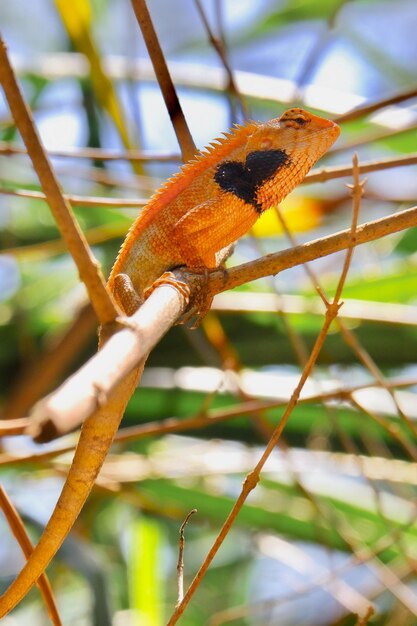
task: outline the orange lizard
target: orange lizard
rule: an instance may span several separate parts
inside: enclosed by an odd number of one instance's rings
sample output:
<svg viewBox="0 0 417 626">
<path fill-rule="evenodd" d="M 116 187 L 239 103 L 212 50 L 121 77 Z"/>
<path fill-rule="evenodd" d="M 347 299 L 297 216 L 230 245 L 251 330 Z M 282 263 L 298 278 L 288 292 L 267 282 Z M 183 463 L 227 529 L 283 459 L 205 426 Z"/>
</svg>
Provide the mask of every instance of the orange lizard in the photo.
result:
<svg viewBox="0 0 417 626">
<path fill-rule="evenodd" d="M 184 265 L 201 271 L 215 268 L 223 263 L 228 246 L 247 232 L 265 210 L 278 203 L 300 182 L 313 165 L 331 146 L 341 132 L 337 124 L 297 108 L 291 108 L 280 117 L 265 123 L 252 122 L 236 128 L 212 144 L 187 164 L 156 193 L 129 230 L 110 275 L 108 286 L 123 311 L 129 316 L 161 281 L 176 284 L 170 270 Z M 112 441 L 141 371 L 140 366 L 120 384 L 106 405 L 102 407 L 84 423 L 72 465 L 56 507 L 33 553 L 15 580 L 0 600 L 0 618 L 9 612 L 24 596 L 56 553 L 75 521 L 92 487 Z"/>
</svg>

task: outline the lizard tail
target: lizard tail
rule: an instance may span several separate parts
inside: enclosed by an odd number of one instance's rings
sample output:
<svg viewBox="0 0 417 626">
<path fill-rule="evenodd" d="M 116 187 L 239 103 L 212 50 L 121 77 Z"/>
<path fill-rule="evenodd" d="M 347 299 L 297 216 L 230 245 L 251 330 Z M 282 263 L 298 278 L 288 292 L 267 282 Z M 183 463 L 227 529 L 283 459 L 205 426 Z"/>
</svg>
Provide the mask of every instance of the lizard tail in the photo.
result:
<svg viewBox="0 0 417 626">
<path fill-rule="evenodd" d="M 67 478 L 55 508 L 37 545 L 19 574 L 0 599 L 0 619 L 9 612 L 18 604 L 36 582 L 58 550 L 74 524 L 92 488 L 116 433 L 127 403 L 131 396 L 144 367 L 144 361 L 122 381 L 111 396 L 109 402 L 85 421 Z"/>
</svg>

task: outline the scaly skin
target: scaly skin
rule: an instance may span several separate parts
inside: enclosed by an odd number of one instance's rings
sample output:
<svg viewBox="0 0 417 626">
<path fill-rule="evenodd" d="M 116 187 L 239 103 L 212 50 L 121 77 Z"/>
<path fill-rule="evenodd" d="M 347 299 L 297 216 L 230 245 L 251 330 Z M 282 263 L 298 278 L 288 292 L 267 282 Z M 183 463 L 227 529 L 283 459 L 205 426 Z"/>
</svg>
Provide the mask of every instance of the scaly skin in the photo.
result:
<svg viewBox="0 0 417 626">
<path fill-rule="evenodd" d="M 182 265 L 200 269 L 216 267 L 222 250 L 246 233 L 265 210 L 278 203 L 301 181 L 312 166 L 333 144 L 340 132 L 338 125 L 299 109 L 290 109 L 280 117 L 263 124 L 251 123 L 237 128 L 220 139 L 186 165 L 156 193 L 130 229 L 110 275 L 108 285 L 123 311 L 129 315 L 163 273 Z M 23 598 L 56 553 L 78 516 L 100 470 L 143 366 L 143 363 L 119 385 L 107 405 L 101 408 L 85 422 L 68 476 L 55 509 L 37 546 L 20 573 L 0 600 L 0 617 L 6 615 Z"/>
<path fill-rule="evenodd" d="M 278 118 L 263 124 L 250 123 L 237 128 L 212 144 L 207 150 L 183 167 L 181 172 L 168 181 L 154 196 L 131 227 L 113 268 L 108 283 L 123 309 L 123 290 L 114 284 L 117 274 L 127 274 L 140 298 L 165 271 L 181 265 L 202 268 L 216 268 L 216 253 L 238 239 L 250 229 L 263 211 L 278 203 L 301 181 L 312 166 L 329 148 L 339 135 L 339 127 L 334 123 L 299 109 L 291 109 Z"/>
</svg>

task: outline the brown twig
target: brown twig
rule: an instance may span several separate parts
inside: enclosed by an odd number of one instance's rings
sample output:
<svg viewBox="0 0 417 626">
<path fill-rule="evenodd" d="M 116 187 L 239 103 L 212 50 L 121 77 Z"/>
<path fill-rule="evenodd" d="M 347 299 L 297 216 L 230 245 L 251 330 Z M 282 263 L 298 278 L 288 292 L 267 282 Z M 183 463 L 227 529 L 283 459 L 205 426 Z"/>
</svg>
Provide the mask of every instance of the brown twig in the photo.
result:
<svg viewBox="0 0 417 626">
<path fill-rule="evenodd" d="M 25 431 L 28 425 L 28 418 L 16 418 L 14 419 L 0 420 L 0 437 L 22 435 Z"/>
<path fill-rule="evenodd" d="M 48 399 L 49 408 L 46 412 L 46 405 L 42 404 L 36 408 L 36 433 L 45 419 L 48 424 L 54 424 L 52 431 L 62 434 L 82 423 L 97 407 L 97 389 L 102 389 L 105 398 L 115 386 L 149 351 L 157 340 L 177 318 L 165 319 L 163 328 L 160 335 L 151 333 L 142 326 L 144 337 L 144 351 L 137 346 L 136 354 L 130 345 L 128 358 L 120 349 L 116 337 L 111 340 L 116 342 L 116 350 L 106 366 L 106 358 L 97 354 Z M 266 256 L 261 259 L 230 269 L 227 273 L 218 270 L 211 273 L 208 278 L 208 290 L 214 294 L 257 278 L 274 274 L 280 271 L 352 246 L 352 233 L 348 230 L 290 249 Z M 417 207 L 404 211 L 358 227 L 355 233 L 354 246 L 417 224 Z M 183 269 L 181 273 L 181 280 L 188 281 L 191 297 L 201 289 L 201 276 Z M 168 288 L 164 301 L 167 306 L 171 303 L 178 317 L 182 306 L 178 302 L 178 291 Z M 154 328 L 154 322 L 151 315 L 147 322 Z M 137 342 L 133 334 L 130 341 Z M 99 371 L 97 360 L 102 364 Z"/>
<path fill-rule="evenodd" d="M 133 9 L 142 32 L 154 69 L 169 115 L 181 149 L 183 161 L 187 161 L 193 157 L 197 151 L 185 118 L 160 45 L 151 18 L 146 2 L 146 0 L 131 0 Z"/>
<path fill-rule="evenodd" d="M 364 174 L 391 168 L 417 164 L 417 153 L 411 153 L 404 156 L 392 159 L 382 159 L 360 162 L 359 169 L 360 174 Z M 326 181 L 338 178 L 350 176 L 352 173 L 352 166 L 336 166 L 319 169 L 315 169 L 306 176 L 301 184 L 307 184 Z"/>
<path fill-rule="evenodd" d="M 366 626 L 368 623 L 370 618 L 374 615 L 375 611 L 373 607 L 369 606 L 367 613 L 362 617 L 359 617 L 357 621 L 355 626 Z"/>
<path fill-rule="evenodd" d="M 278 425 L 275 429 L 260 459 L 253 470 L 246 476 L 241 492 L 215 540 L 210 550 L 187 591 L 182 602 L 176 608 L 167 625 L 172 626 L 176 624 L 198 587 L 211 563 L 227 536 L 238 514 L 250 493 L 256 486 L 260 479 L 260 474 L 266 462 L 274 449 L 299 398 L 302 389 L 313 368 L 318 357 L 333 321 L 336 317 L 341 306 L 337 298 L 341 295 L 356 238 L 356 228 L 358 208 L 354 203 L 352 223 L 350 231 L 350 240 L 347 246 L 348 249 L 344 266 L 336 291 L 334 300 L 328 303 L 322 328 L 313 348 L 309 358 L 303 370 L 299 381 L 282 416 Z"/>
<path fill-rule="evenodd" d="M 0 505 L 12 531 L 22 550 L 27 560 L 33 550 L 33 546 L 20 516 L 7 494 L 2 485 L 0 483 Z M 58 611 L 52 589 L 46 574 L 44 572 L 37 581 L 51 620 L 55 626 L 62 626 L 62 624 Z"/>
<path fill-rule="evenodd" d="M 4 43 L 0 36 L 0 80 L 11 111 L 24 142 L 54 217 L 77 266 L 81 279 L 85 284 L 95 311 L 101 323 L 109 323 L 117 316 L 118 312 L 106 289 L 105 282 L 100 272 L 98 263 L 93 256 L 74 217 L 70 206 L 63 196 L 59 185 L 42 144 L 31 115 L 15 77 Z"/>
<path fill-rule="evenodd" d="M 360 344 L 352 330 L 349 329 L 340 317 L 338 317 L 337 324 L 345 342 L 352 350 L 357 357 L 376 379 L 383 388 L 390 394 L 399 415 L 407 425 L 415 437 L 417 437 L 417 430 L 414 425 L 402 410 L 392 389 L 386 387 L 386 382 L 382 373 L 377 365 L 366 350 Z M 355 206 L 359 206 L 361 197 L 362 197 L 366 180 L 361 184 L 359 180 L 359 165 L 357 156 L 355 153 L 353 170 L 354 178 L 354 184 L 349 186 L 352 191 Z M 314 273 L 308 264 L 304 264 L 305 269 L 313 285 L 317 290 L 321 298 L 324 299 L 324 294 Z M 288 228 L 284 218 L 278 209 L 278 216 L 282 226 L 293 246 L 297 245 L 295 240 Z"/>
<path fill-rule="evenodd" d="M 180 162 L 182 157 L 178 154 L 135 150 L 133 149 L 120 152 L 108 149 L 87 147 L 89 148 L 82 148 L 62 150 L 48 150 L 49 157 L 55 157 L 75 159 L 85 159 L 105 161 L 119 161 L 158 162 Z M 19 155 L 27 155 L 27 151 L 23 147 L 7 142 L 0 142 L 0 155 L 6 156 Z"/>
<path fill-rule="evenodd" d="M 405 437 L 403 432 L 399 429 L 397 424 L 363 406 L 354 396 L 346 397 L 353 407 L 365 414 L 378 424 L 389 434 L 391 438 L 396 440 L 413 460 L 417 462 L 417 450 L 416 445 Z M 385 384 L 383 388 L 387 388 Z"/>
<path fill-rule="evenodd" d="M 415 120 L 402 124 L 401 127 L 393 129 L 389 128 L 387 131 L 385 126 L 382 130 L 378 129 L 368 132 L 364 132 L 357 136 L 353 136 L 351 139 L 340 142 L 338 145 L 330 150 L 329 154 L 334 155 L 348 151 L 350 152 L 362 146 L 369 146 L 369 144 L 375 144 L 376 142 L 385 141 L 398 136 L 415 130 L 417 126 Z"/>
<path fill-rule="evenodd" d="M 321 505 L 315 494 L 311 493 L 303 484 L 302 478 L 298 476 L 297 472 L 293 472 L 293 481 L 303 495 L 310 501 L 317 513 L 324 521 L 330 529 L 334 528 L 342 536 L 339 531 L 337 522 L 334 518 L 334 514 L 326 514 L 326 510 Z M 359 179 L 357 154 L 353 157 L 353 172 L 354 184 L 351 186 L 353 198 L 353 208 L 352 227 L 356 231 L 358 214 L 365 181 L 362 184 Z M 304 264 L 303 267 L 314 288 L 320 297 L 322 305 L 328 306 L 328 299 L 320 284 L 320 282 L 309 264 Z M 297 243 L 289 228 L 280 208 L 276 206 L 276 213 L 284 232 L 292 245 L 296 247 Z M 323 409 L 328 415 L 331 422 L 337 429 L 338 425 L 335 414 L 335 407 L 328 404 L 323 404 Z M 353 247 L 350 247 L 346 256 L 341 278 L 339 285 L 345 282 Z M 342 430 L 342 436 L 341 440 L 343 444 L 348 444 L 347 450 L 352 452 L 352 448 L 349 448 L 349 440 Z M 339 316 L 335 323 L 342 325 L 342 321 Z M 294 340 L 286 329 L 290 341 L 294 344 Z M 340 294 L 336 294 L 335 299 L 340 300 Z M 300 362 L 304 365 L 308 357 Z M 320 388 L 320 381 L 317 383 Z M 345 310 L 345 302 L 343 308 Z"/>
<path fill-rule="evenodd" d="M 284 293 L 256 292 L 224 292 L 214 298 L 212 310 L 225 313 L 236 312 L 266 312 L 270 313 L 280 311 L 289 314 L 307 314 L 315 316 L 323 314 L 323 304 L 321 298 L 304 295 L 299 295 Z M 388 302 L 381 302 L 358 299 L 344 299 L 344 305 L 339 317 L 341 318 L 395 325 L 417 326 L 417 306 L 413 304 L 404 304 Z"/>
<path fill-rule="evenodd" d="M 180 527 L 179 552 L 177 564 L 177 578 L 178 594 L 176 606 L 177 606 L 182 602 L 184 594 L 183 578 L 184 570 L 184 561 L 183 557 L 185 544 L 184 530 L 190 519 L 193 514 L 197 513 L 197 509 L 192 509 L 187 515 Z"/>
<path fill-rule="evenodd" d="M 341 275 L 334 297 L 334 301 L 339 302 L 347 276 L 356 242 L 356 235 L 361 199 L 363 194 L 365 181 L 360 181 L 359 176 L 359 164 L 357 154 L 354 154 L 353 159 L 352 174 L 353 172 L 353 185 L 349 185 L 352 191 L 353 204 L 352 221 L 350 232 L 350 241 L 347 250 Z"/>
<path fill-rule="evenodd" d="M 249 281 L 276 274 L 283 270 L 323 257 L 348 248 L 351 242 L 350 228 L 336 233 L 292 248 L 268 255 L 260 259 L 228 269 L 227 274 L 223 271 L 215 271 L 211 272 L 208 279 L 210 292 L 214 294 L 239 286 Z M 355 234 L 355 245 L 359 245 L 417 225 L 417 206 L 416 206 L 359 226 Z M 189 276 L 192 282 L 193 277 Z"/>
<path fill-rule="evenodd" d="M 203 7 L 201 0 L 194 0 L 195 4 L 200 16 L 211 44 L 217 53 L 226 73 L 228 83 L 227 88 L 231 95 L 233 97 L 239 102 L 243 116 L 248 118 L 248 113 L 246 104 L 238 88 L 226 53 L 224 37 L 224 32 L 221 37 L 216 37 L 210 25 Z"/>
<path fill-rule="evenodd" d="M 335 120 L 338 123 L 352 121 L 370 114 L 380 109 L 399 103 L 417 96 L 417 88 L 412 88 L 414 89 L 407 90 L 386 98 L 381 99 L 359 106 L 344 114 L 337 116 Z"/>
<path fill-rule="evenodd" d="M 126 198 L 113 198 L 101 197 L 83 196 L 67 194 L 63 194 L 63 197 L 73 206 L 113 208 L 117 207 L 124 208 L 135 208 L 147 205 L 148 199 L 144 198 L 136 198 L 132 199 Z M 5 195 L 31 199 L 44 201 L 48 201 L 48 200 L 45 194 L 41 192 L 21 189 L 8 189 L 0 187 L 0 194 Z"/>
<path fill-rule="evenodd" d="M 227 409 L 215 409 L 208 411 L 203 415 L 199 415 L 186 419 L 172 417 L 165 419 L 120 429 L 115 437 L 115 441 L 120 443 L 139 440 L 149 437 L 205 428 L 211 425 L 247 415 L 252 415 L 258 412 L 286 406 L 287 398 L 277 400 L 252 400 L 237 404 Z M 75 443 L 70 445 L 65 444 L 48 451 L 21 456 L 13 456 L 8 453 L 0 455 L 0 465 L 29 463 L 36 462 L 45 462 L 74 449 Z M 377 387 L 374 383 L 365 383 L 357 386 L 312 394 L 299 399 L 298 404 L 325 402 L 331 400 L 351 401 L 351 396 L 357 391 Z M 417 383 L 416 378 L 386 381 L 388 386 L 397 388 L 413 386 Z M 391 436 L 398 437 L 398 429 L 391 430 L 390 422 L 379 417 L 377 421 Z M 358 404 L 358 410 L 369 414 L 369 410 Z M 21 425 L 28 427 L 28 418 L 22 418 Z"/>
<path fill-rule="evenodd" d="M 352 330 L 347 327 L 339 316 L 336 321 L 347 345 L 352 349 L 359 359 L 376 379 L 381 387 L 385 389 L 390 394 L 398 413 L 413 432 L 413 426 L 407 416 L 404 414 L 399 405 L 393 388 L 387 386 L 384 376 L 372 359 L 360 344 Z M 363 194 L 365 181 L 360 182 L 358 172 L 358 163 L 357 154 L 354 157 L 354 184 L 348 186 L 351 188 L 355 207 L 359 208 L 361 198 Z M 337 430 L 342 441 L 348 451 L 357 454 L 355 447 L 348 434 L 342 430 L 332 414 L 330 416 L 334 425 Z M 323 300 L 325 299 L 325 295 L 314 272 L 308 264 L 304 264 L 304 268 L 309 278 Z M 407 452 L 415 459 L 415 451 L 413 446 L 404 438 L 399 430 L 392 427 L 396 436 Z M 277 213 L 283 229 L 293 246 L 297 245 L 295 240 L 288 227 L 282 212 L 277 207 Z M 369 481 L 378 503 L 378 509 L 381 517 L 385 522 L 388 528 L 387 522 L 384 517 L 384 513 L 379 503 L 378 493 L 372 481 Z M 384 427 L 384 421 L 380 420 L 369 410 L 364 412 Z M 359 410 L 361 410 L 361 406 L 352 399 L 352 404 Z M 361 469 L 362 464 L 358 456 L 358 461 L 359 469 Z M 329 412 L 331 407 L 325 405 L 325 409 Z M 391 435 L 391 430 L 387 430 Z"/>
</svg>

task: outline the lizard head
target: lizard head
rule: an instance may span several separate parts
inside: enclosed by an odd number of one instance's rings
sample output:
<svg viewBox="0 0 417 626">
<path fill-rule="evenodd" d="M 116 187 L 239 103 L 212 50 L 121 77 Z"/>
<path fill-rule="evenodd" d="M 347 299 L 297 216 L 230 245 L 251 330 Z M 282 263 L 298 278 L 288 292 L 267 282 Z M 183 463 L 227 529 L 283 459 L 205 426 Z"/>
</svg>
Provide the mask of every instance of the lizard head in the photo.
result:
<svg viewBox="0 0 417 626">
<path fill-rule="evenodd" d="M 256 176 L 259 171 L 259 182 L 256 186 L 256 205 L 259 213 L 282 200 L 294 187 L 298 185 L 317 160 L 325 154 L 340 134 L 340 128 L 336 123 L 312 114 L 300 108 L 292 108 L 283 113 L 280 117 L 259 125 L 255 131 L 248 137 L 245 149 L 246 162 L 251 164 L 252 176 Z"/>
</svg>

